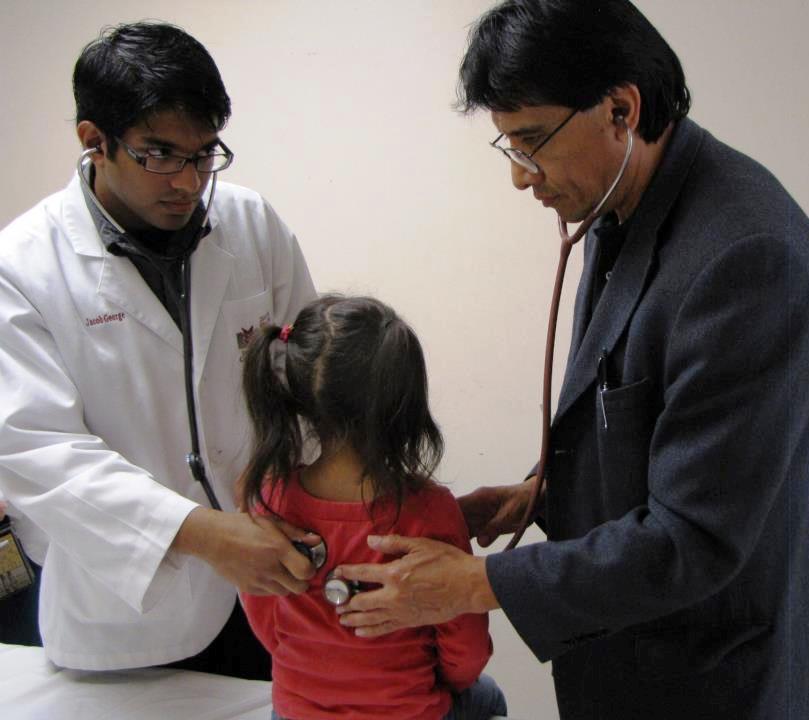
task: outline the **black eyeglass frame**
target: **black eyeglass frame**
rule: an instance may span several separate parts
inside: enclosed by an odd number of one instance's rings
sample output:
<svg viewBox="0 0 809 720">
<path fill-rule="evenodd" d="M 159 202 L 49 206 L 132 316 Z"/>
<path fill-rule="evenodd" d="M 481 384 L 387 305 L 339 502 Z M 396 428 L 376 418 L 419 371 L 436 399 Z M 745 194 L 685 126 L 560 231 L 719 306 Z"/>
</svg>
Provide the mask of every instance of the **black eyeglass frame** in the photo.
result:
<svg viewBox="0 0 809 720">
<path fill-rule="evenodd" d="M 506 133 L 500 133 L 494 140 L 490 142 L 490 146 L 501 152 L 511 161 L 516 163 L 533 174 L 538 174 L 540 171 L 540 166 L 532 157 L 553 138 L 579 111 L 579 109 L 575 109 L 538 145 L 532 149 L 530 153 L 526 153 L 517 148 L 510 147 L 506 148 L 497 144 Z"/>
<path fill-rule="evenodd" d="M 221 172 L 231 165 L 235 156 L 223 141 L 218 140 L 217 145 L 225 152 L 219 153 L 198 154 L 191 157 L 173 154 L 169 154 L 157 156 L 139 152 L 117 137 L 116 142 L 122 145 L 133 160 L 143 167 L 145 171 L 155 174 L 167 175 L 181 173 L 188 162 L 193 162 L 196 172 L 208 174 Z M 177 166 L 171 170 L 157 170 L 148 167 L 149 160 L 166 161 L 170 159 L 177 161 Z M 199 165 L 216 158 L 225 158 L 222 166 L 215 169 L 208 169 Z"/>
</svg>

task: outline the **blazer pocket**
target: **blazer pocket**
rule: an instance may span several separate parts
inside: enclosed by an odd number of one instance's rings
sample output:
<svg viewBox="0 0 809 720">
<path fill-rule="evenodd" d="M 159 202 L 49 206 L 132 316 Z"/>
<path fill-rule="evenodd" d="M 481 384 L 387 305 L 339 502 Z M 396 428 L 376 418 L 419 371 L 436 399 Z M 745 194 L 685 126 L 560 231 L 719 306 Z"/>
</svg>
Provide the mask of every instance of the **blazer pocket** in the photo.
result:
<svg viewBox="0 0 809 720">
<path fill-rule="evenodd" d="M 648 493 L 648 466 L 649 448 L 655 420 L 652 385 L 648 378 L 608 391 L 596 390 L 596 418 L 599 467 L 602 481 L 603 503 L 606 519 L 617 519 L 636 507 L 647 503 Z"/>
</svg>

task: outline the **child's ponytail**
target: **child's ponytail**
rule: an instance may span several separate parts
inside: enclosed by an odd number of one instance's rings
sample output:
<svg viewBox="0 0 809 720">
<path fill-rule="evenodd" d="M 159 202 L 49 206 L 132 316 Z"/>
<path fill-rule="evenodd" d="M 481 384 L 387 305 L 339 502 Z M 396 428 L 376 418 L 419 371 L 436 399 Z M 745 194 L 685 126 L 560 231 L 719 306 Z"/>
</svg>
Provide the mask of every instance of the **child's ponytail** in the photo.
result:
<svg viewBox="0 0 809 720">
<path fill-rule="evenodd" d="M 252 507 L 257 503 L 265 504 L 262 497 L 262 489 L 266 476 L 273 482 L 279 480 L 283 482 L 301 461 L 302 441 L 297 404 L 284 379 L 272 347 L 273 343 L 282 336 L 287 345 L 285 352 L 289 353 L 295 336 L 289 337 L 289 327 L 282 328 L 274 325 L 263 329 L 251 343 L 245 356 L 243 372 L 243 388 L 248 411 L 254 429 L 253 451 L 242 481 L 242 499 L 245 507 Z"/>
<path fill-rule="evenodd" d="M 367 366 L 366 404 L 364 430 L 359 444 L 366 463 L 366 471 L 373 480 L 379 494 L 391 494 L 399 507 L 407 491 L 415 490 L 433 474 L 443 454 L 443 438 L 429 411 L 426 367 L 420 344 L 412 329 L 389 308 L 382 306 L 384 313 L 375 351 L 370 355 Z"/>
</svg>

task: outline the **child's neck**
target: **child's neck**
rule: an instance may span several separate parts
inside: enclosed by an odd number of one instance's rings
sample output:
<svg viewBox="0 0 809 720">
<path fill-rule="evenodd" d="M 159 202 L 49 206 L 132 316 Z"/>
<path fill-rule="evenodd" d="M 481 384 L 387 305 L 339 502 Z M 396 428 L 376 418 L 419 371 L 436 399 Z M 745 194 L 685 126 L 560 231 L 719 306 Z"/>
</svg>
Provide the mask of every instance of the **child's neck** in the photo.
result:
<svg viewBox="0 0 809 720">
<path fill-rule="evenodd" d="M 346 502 L 369 501 L 373 499 L 373 493 L 369 478 L 363 478 L 363 465 L 357 453 L 349 446 L 342 446 L 335 450 L 324 450 L 317 460 L 302 470 L 300 478 L 301 485 L 309 494 L 322 499 Z"/>
</svg>

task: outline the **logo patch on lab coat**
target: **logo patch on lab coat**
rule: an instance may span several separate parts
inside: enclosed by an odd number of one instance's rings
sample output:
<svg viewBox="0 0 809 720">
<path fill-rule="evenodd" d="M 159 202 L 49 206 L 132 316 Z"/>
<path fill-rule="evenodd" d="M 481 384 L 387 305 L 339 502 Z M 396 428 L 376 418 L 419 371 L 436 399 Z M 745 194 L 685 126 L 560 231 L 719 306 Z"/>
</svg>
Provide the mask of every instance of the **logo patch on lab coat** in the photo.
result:
<svg viewBox="0 0 809 720">
<path fill-rule="evenodd" d="M 105 313 L 92 318 L 85 318 L 85 326 L 89 328 L 94 326 L 113 323 L 123 322 L 126 317 L 126 313 L 122 312 L 107 314 L 109 313 Z"/>
<path fill-rule="evenodd" d="M 257 332 L 255 325 L 251 325 L 246 328 L 242 327 L 240 332 L 236 333 L 237 346 L 240 352 L 240 360 L 243 361 L 247 349 Z M 271 321 L 269 313 L 266 313 L 259 318 L 258 327 L 262 329 L 270 325 Z"/>
</svg>

